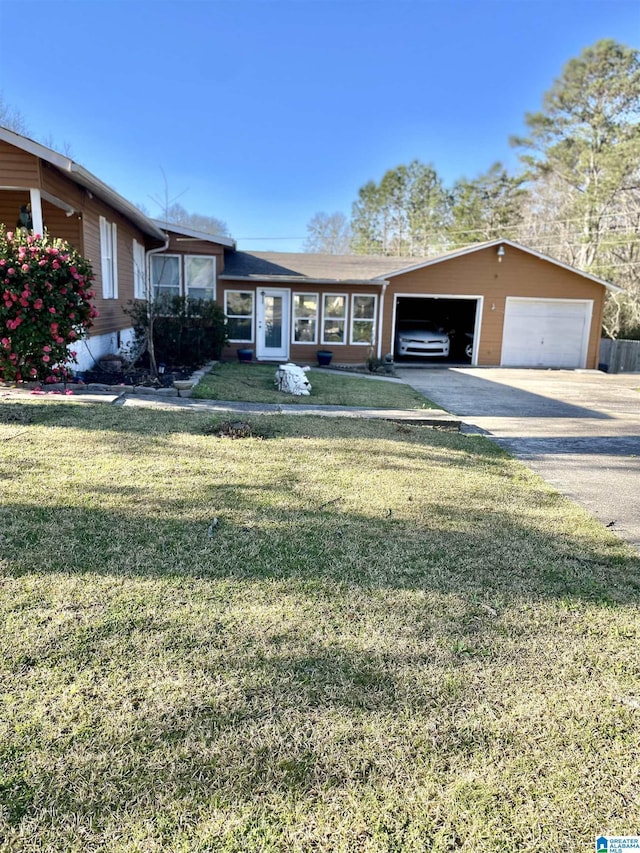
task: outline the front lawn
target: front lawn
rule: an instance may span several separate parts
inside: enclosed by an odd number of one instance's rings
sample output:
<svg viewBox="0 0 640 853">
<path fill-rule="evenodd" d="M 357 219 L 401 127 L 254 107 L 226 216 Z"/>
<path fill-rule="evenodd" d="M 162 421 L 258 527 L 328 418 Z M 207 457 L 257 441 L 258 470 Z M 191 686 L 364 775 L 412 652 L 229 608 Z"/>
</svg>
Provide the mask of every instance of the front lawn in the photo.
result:
<svg viewBox="0 0 640 853">
<path fill-rule="evenodd" d="M 3 491 L 0 543 L 0 850 L 193 853 L 379 853 L 590 850 L 597 832 L 629 834 L 639 831 L 640 563 L 638 554 L 484 438 L 434 431 L 412 424 L 275 415 L 250 420 L 251 437 L 232 441 L 208 415 L 9 396 L 0 402 L 0 473 Z"/>
<path fill-rule="evenodd" d="M 312 388 L 311 396 L 295 397 L 275 389 L 274 381 L 277 365 L 244 364 L 230 362 L 216 365 L 194 390 L 193 396 L 202 399 L 264 403 L 358 406 L 376 408 L 422 409 L 435 408 L 434 404 L 414 390 L 399 382 L 386 382 L 363 376 L 346 375 L 337 371 L 311 371 L 308 375 Z"/>
</svg>

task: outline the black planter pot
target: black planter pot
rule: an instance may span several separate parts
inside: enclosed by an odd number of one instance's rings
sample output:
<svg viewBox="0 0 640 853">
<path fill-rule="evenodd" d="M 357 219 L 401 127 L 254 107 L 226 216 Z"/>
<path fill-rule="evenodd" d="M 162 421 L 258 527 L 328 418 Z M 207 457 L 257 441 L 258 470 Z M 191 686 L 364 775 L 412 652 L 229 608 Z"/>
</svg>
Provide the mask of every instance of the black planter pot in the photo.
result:
<svg viewBox="0 0 640 853">
<path fill-rule="evenodd" d="M 317 357 L 319 366 L 327 366 L 331 363 L 333 352 L 328 350 L 319 350 L 317 353 Z"/>
<path fill-rule="evenodd" d="M 238 360 L 243 363 L 248 363 L 252 362 L 253 358 L 253 349 L 245 348 L 241 348 L 237 350 Z"/>
</svg>

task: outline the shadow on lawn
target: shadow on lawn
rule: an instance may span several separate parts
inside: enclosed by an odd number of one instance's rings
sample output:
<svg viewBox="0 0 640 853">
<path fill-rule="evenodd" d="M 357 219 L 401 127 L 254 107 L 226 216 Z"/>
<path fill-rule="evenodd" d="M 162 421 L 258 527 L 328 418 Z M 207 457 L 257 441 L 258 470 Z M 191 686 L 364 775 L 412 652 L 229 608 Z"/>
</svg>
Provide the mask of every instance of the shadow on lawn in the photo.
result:
<svg viewBox="0 0 640 853">
<path fill-rule="evenodd" d="M 287 502 L 282 485 L 227 483 L 223 486 L 212 485 L 200 503 L 212 509 L 199 523 L 179 517 L 185 502 L 180 499 L 146 501 L 150 494 L 134 485 L 115 484 L 110 492 L 121 495 L 128 508 L 120 512 L 64 506 L 4 505 L 0 511 L 3 535 L 4 574 L 17 577 L 30 573 L 92 574 L 134 578 L 186 578 L 202 580 L 267 581 L 338 585 L 365 589 L 421 590 L 478 601 L 507 600 L 514 596 L 527 600 L 578 599 L 606 604 L 626 603 L 640 599 L 640 562 L 614 535 L 601 530 L 597 538 L 563 530 L 555 535 L 527 520 L 502 512 L 500 506 L 476 508 L 439 500 L 411 502 L 410 517 L 397 517 L 389 510 L 368 516 L 341 509 L 339 499 L 313 507 Z M 542 488 L 531 500 L 562 512 L 567 504 L 556 493 Z M 104 487 L 86 489 L 98 498 Z"/>
</svg>

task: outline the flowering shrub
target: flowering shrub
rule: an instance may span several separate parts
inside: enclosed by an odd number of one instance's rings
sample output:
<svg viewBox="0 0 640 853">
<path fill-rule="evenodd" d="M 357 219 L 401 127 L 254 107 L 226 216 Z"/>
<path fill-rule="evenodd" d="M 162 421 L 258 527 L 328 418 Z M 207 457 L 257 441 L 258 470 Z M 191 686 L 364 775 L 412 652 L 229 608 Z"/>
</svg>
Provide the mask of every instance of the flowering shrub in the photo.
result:
<svg viewBox="0 0 640 853">
<path fill-rule="evenodd" d="M 94 294 L 90 288 L 93 276 L 90 264 L 64 241 L 9 232 L 0 225 L 0 380 L 34 380 L 55 381 L 69 376 L 69 365 L 76 362 L 76 353 L 67 347 L 85 336 L 97 314 L 90 301 Z"/>
</svg>

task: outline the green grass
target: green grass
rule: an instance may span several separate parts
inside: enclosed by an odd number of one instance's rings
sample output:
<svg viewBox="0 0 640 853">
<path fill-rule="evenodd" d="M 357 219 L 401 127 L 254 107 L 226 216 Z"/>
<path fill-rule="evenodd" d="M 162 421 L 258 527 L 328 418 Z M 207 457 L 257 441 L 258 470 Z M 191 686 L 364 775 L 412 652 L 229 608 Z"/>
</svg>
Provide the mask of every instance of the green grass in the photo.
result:
<svg viewBox="0 0 640 853">
<path fill-rule="evenodd" d="M 629 834 L 639 831 L 640 561 L 635 552 L 485 439 L 384 422 L 277 416 L 252 419 L 254 439 L 217 438 L 218 424 L 205 415 L 7 397 L 0 404 L 0 570 L 0 851 L 299 853 L 590 850 L 598 832 Z"/>
<path fill-rule="evenodd" d="M 214 399 L 228 401 L 244 401 L 262 403 L 336 405 L 385 408 L 426 409 L 436 406 L 417 392 L 401 383 L 379 381 L 365 376 L 346 375 L 337 371 L 333 372 L 310 371 L 309 377 L 312 387 L 311 396 L 295 397 L 277 390 L 273 384 L 277 365 L 266 365 L 231 363 L 217 364 L 194 390 L 193 396 L 202 399 Z"/>
</svg>

